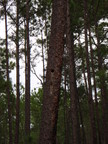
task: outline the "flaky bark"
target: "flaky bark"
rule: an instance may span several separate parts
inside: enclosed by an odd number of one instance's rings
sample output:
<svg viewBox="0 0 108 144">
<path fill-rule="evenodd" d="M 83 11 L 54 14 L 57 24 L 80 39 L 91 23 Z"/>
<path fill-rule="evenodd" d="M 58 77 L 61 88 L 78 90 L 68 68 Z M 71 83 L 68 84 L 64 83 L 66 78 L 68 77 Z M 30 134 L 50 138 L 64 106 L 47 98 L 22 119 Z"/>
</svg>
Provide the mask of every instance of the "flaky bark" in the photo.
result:
<svg viewBox="0 0 108 144">
<path fill-rule="evenodd" d="M 65 19 L 65 13 L 66 15 L 65 6 L 65 0 L 53 0 L 52 18 L 51 29 L 51 33 L 49 50 L 48 55 L 48 63 L 47 67 L 46 82 L 44 88 L 43 100 L 42 113 L 42 118 L 41 122 L 40 135 L 39 144 L 56 144 L 56 137 L 57 121 L 58 113 L 59 101 L 60 89 L 61 75 L 62 61 L 62 57 L 64 49 L 64 37 Z"/>
</svg>

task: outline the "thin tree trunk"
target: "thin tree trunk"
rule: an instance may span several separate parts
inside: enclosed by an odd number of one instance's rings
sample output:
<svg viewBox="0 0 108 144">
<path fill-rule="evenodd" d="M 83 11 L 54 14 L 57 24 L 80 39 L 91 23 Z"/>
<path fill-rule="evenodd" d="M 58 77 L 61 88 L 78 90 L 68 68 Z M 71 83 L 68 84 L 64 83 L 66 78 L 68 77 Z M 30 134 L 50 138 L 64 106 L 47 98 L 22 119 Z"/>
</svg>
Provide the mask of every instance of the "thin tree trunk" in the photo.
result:
<svg viewBox="0 0 108 144">
<path fill-rule="evenodd" d="M 64 144 L 69 144 L 69 135 L 68 122 L 68 114 L 67 101 L 67 96 L 66 92 L 67 94 L 66 90 L 67 91 L 66 87 L 67 81 L 66 83 L 67 79 L 66 69 L 64 67 L 64 121 L 65 131 L 64 129 L 65 133 L 65 137 Z M 66 66 L 66 62 L 63 63 L 65 63 L 64 66 Z"/>
<path fill-rule="evenodd" d="M 88 96 L 88 90 L 87 79 L 85 70 L 85 66 L 83 56 L 82 57 L 82 70 L 84 78 L 85 88 L 86 93 Z"/>
<path fill-rule="evenodd" d="M 16 121 L 15 136 L 15 144 L 19 144 L 19 125 L 20 113 L 19 115 L 20 109 L 20 105 L 19 107 L 20 103 L 20 87 L 19 72 L 19 1 L 17 0 L 17 11 L 16 26 L 16 92 L 17 96 L 16 101 Z"/>
<path fill-rule="evenodd" d="M 103 125 L 102 123 L 103 127 L 103 144 L 107 144 L 108 142 L 108 109 L 107 111 L 108 107 L 107 109 L 108 105 L 108 101 L 106 89 L 105 78 L 104 76 L 100 78 L 100 87 L 101 91 L 102 105 L 102 113 Z M 104 70 L 102 63 L 104 62 L 102 62 L 101 51 L 100 46 L 100 42 L 98 34 L 98 25 L 95 21 L 95 30 L 97 39 L 97 43 L 98 55 L 98 67 L 99 71 Z"/>
<path fill-rule="evenodd" d="M 73 41 L 71 35 L 72 37 L 70 26 L 70 18 L 69 1 L 67 0 L 67 47 L 69 54 L 69 67 L 70 65 L 69 69 L 70 83 L 70 91 L 71 107 L 71 112 L 72 120 L 73 136 L 73 144 L 81 144 L 80 133 L 80 129 L 78 115 L 78 106 L 77 99 L 78 101 L 76 90 L 76 82 L 75 69 L 74 54 L 74 46 Z"/>
<path fill-rule="evenodd" d="M 26 0 L 26 34 L 27 48 L 26 64 L 26 87 L 25 92 L 26 90 L 25 95 L 25 144 L 29 144 L 30 142 L 30 51 L 29 36 L 29 0 Z"/>
<path fill-rule="evenodd" d="M 90 123 L 90 138 L 91 142 L 89 143 L 93 144 L 97 144 L 97 136 L 96 129 L 95 120 L 94 109 L 94 105 L 92 97 L 92 93 L 91 80 L 90 68 L 89 59 L 88 44 L 87 30 L 88 20 L 87 6 L 87 2 L 88 1 L 84 0 L 84 22 L 85 36 L 85 42 L 86 56 L 87 69 L 88 81 L 88 93 L 89 91 L 88 96 L 88 101 L 89 109 Z"/>
<path fill-rule="evenodd" d="M 47 12 L 45 10 L 45 30 L 46 42 L 46 50 L 48 56 L 49 43 L 48 38 L 48 32 L 47 19 Z"/>
<path fill-rule="evenodd" d="M 42 58 L 43 70 L 43 85 L 44 87 L 45 77 L 45 64 L 44 51 L 44 43 L 42 30 L 41 29 L 41 34 L 42 46 Z"/>
<path fill-rule="evenodd" d="M 39 144 L 56 144 L 56 139 L 57 123 L 58 113 L 59 103 L 60 87 L 61 77 L 62 59 L 64 48 L 64 38 L 65 20 L 65 12 L 66 14 L 65 5 L 65 0 L 53 0 L 52 22 L 51 26 L 51 30 L 50 45 L 48 55 L 48 62 L 46 78 L 46 82 L 44 88 L 43 100 L 42 115 L 41 126 L 40 131 L 40 135 Z"/>
<path fill-rule="evenodd" d="M 79 100 L 78 99 L 79 111 L 80 118 L 82 130 L 82 142 L 80 143 L 85 144 L 86 144 L 87 140 L 86 141 L 86 136 L 85 131 L 83 119 L 81 108 Z"/>
<path fill-rule="evenodd" d="M 101 138 L 100 125 L 99 111 L 98 105 L 97 94 L 96 85 L 95 74 L 94 65 L 93 56 L 93 52 L 91 40 L 91 31 L 89 26 L 89 37 L 90 45 L 91 59 L 91 63 L 93 76 L 94 90 L 95 101 L 96 115 L 97 128 L 98 134 L 98 143 L 101 144 Z"/>
<path fill-rule="evenodd" d="M 6 91 L 8 102 L 8 116 L 9 130 L 9 144 L 12 144 L 12 123 L 11 110 L 11 106 L 10 97 L 11 97 L 10 93 L 10 89 L 9 86 L 10 88 L 9 75 L 9 56 L 8 43 L 8 39 L 7 24 L 7 19 L 6 6 L 7 4 L 5 0 L 4 0 L 4 4 L 5 18 L 5 30 L 6 44 L 6 70 L 7 82 Z"/>
<path fill-rule="evenodd" d="M 80 48 L 82 52 L 81 54 L 82 66 L 82 70 L 84 78 L 85 88 L 87 96 L 88 94 L 88 88 L 86 74 L 84 73 L 86 73 L 85 69 L 84 56 L 83 51 L 80 40 L 80 35 L 78 40 Z"/>
<path fill-rule="evenodd" d="M 8 142 L 8 134 L 7 136 L 8 130 L 8 116 L 6 114 L 5 119 L 5 123 L 4 128 L 5 126 L 5 132 L 4 136 L 5 140 L 4 138 L 4 144 L 7 144 Z"/>
<path fill-rule="evenodd" d="M 79 102 L 78 106 L 79 104 L 79 109 L 80 119 L 82 127 L 82 144 L 86 144 L 87 142 L 87 140 L 84 126 L 83 117 L 80 105 L 80 102 L 78 98 L 78 104 Z M 82 55 L 81 54 L 82 64 L 82 71 L 84 76 L 85 88 L 86 95 L 88 95 L 88 91 L 87 80 L 85 73 L 85 69 L 84 58 L 83 53 L 81 53 Z M 80 35 L 79 38 L 79 42 L 78 40 L 80 48 L 83 50 L 81 44 L 80 39 Z"/>
</svg>

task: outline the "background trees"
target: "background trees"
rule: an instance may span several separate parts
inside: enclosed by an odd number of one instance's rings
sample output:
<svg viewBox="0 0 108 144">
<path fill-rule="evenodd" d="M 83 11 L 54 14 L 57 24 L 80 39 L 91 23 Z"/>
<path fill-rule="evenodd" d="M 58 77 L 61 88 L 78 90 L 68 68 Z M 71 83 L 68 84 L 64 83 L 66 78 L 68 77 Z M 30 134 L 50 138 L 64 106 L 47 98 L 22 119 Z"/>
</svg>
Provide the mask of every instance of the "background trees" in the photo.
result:
<svg viewBox="0 0 108 144">
<path fill-rule="evenodd" d="M 44 139 L 43 130 L 53 129 L 54 133 L 51 135 L 52 142 L 69 144 L 74 143 L 90 144 L 94 143 L 101 144 L 108 144 L 108 112 L 107 108 L 108 102 L 108 48 L 107 46 L 108 42 L 107 38 L 108 28 L 108 16 L 107 12 L 108 6 L 106 0 L 94 0 L 96 1 L 88 0 L 89 1 L 80 0 L 80 5 L 78 0 L 67 1 L 68 9 L 67 22 L 67 26 L 61 36 L 61 28 L 64 21 L 65 9 L 59 13 L 57 6 L 54 10 L 53 16 L 51 25 L 52 7 L 52 2 L 56 3 L 56 1 L 46 0 L 48 1 L 40 0 L 33 0 L 25 2 L 26 1 L 21 0 L 20 3 L 16 0 L 5 1 L 1 0 L 0 3 L 0 20 L 5 20 L 5 39 L 0 38 L 0 113 L 0 144 L 17 143 L 25 144 L 25 133 L 28 133 L 27 141 L 34 144 L 39 143 L 39 132 L 40 134 L 40 143 Z M 30 75 L 33 76 L 33 74 L 37 77 L 34 81 L 38 80 L 42 84 L 40 88 L 31 90 Z M 41 76 L 37 74 L 37 60 L 42 62 L 42 71 Z M 11 72 L 16 69 L 16 83 L 14 86 L 11 78 Z M 53 112 L 49 112 L 49 123 L 45 115 L 44 109 L 46 106 L 48 111 L 51 107 Z M 53 119 L 55 122 L 52 129 L 50 123 L 50 116 L 57 116 L 57 112 L 59 116 Z M 22 80 L 22 72 L 26 70 L 24 78 L 25 84 L 21 84 Z M 53 94 L 53 87 L 58 85 L 57 92 L 59 94 Z M 25 127 L 25 122 L 28 122 L 28 113 L 29 115 L 29 122 L 27 127 L 29 127 L 29 133 Z M 61 61 L 63 57 L 62 72 L 58 67 Z M 41 119 L 49 125 L 41 125 Z M 61 22 L 60 14 L 63 16 L 63 21 Z M 60 60 L 56 60 L 59 52 Z M 75 141 L 75 137 L 78 137 L 79 142 Z M 57 80 L 59 80 L 59 85 L 55 84 Z M 49 103 L 49 109 L 45 103 Z M 49 131 L 46 136 L 50 137 Z M 54 17 L 57 21 L 52 21 Z M 62 46 L 62 52 L 59 50 Z M 51 96 L 50 100 L 47 99 Z M 28 103 L 26 100 L 29 98 Z M 61 37 L 63 41 L 60 41 Z M 58 71 L 60 72 L 58 77 Z M 53 96 L 56 99 L 52 99 Z M 43 107 L 43 101 L 45 102 Z M 55 129 L 57 123 L 57 129 Z M 57 3 L 59 8 L 60 5 Z M 63 51 L 63 46 L 64 48 L 64 54 Z M 47 76 L 46 73 L 46 68 L 47 70 Z M 60 83 L 60 78 L 61 80 L 61 86 Z M 58 101 L 59 103 L 59 109 L 58 106 Z M 27 114 L 25 118 L 25 113 Z M 56 88 L 54 88 L 55 92 Z M 52 108 L 56 108 L 56 110 Z"/>
</svg>

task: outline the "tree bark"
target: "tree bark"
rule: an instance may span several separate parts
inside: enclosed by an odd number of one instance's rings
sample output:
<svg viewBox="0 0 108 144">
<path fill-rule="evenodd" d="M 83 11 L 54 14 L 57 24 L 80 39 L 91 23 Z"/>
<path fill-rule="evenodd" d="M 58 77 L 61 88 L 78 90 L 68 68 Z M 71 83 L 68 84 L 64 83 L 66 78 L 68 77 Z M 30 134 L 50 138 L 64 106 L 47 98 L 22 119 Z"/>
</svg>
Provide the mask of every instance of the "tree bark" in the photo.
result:
<svg viewBox="0 0 108 144">
<path fill-rule="evenodd" d="M 53 0 L 52 14 L 51 33 L 49 50 L 48 55 L 48 61 L 46 78 L 46 82 L 44 88 L 43 100 L 42 113 L 42 118 L 41 122 L 40 135 L 39 144 L 56 144 L 56 137 L 57 123 L 58 113 L 59 103 L 60 89 L 61 75 L 62 63 L 62 59 L 64 48 L 64 38 L 65 20 L 65 16 L 66 12 L 65 7 L 65 1 L 67 0 Z"/>
<path fill-rule="evenodd" d="M 94 90 L 95 103 L 96 115 L 97 128 L 98 136 L 98 143 L 101 144 L 101 136 L 100 125 L 100 121 L 99 112 L 98 103 L 97 94 L 96 85 L 95 74 L 94 63 L 93 58 L 94 60 L 93 53 L 92 45 L 91 38 L 91 31 L 89 26 L 89 36 L 90 48 L 91 60 L 91 64 L 93 76 Z"/>
<path fill-rule="evenodd" d="M 67 77 L 66 70 L 64 67 L 64 95 L 63 93 L 64 97 L 64 129 L 65 133 L 64 144 L 69 144 L 69 130 L 68 127 L 69 129 L 68 124 L 69 126 L 68 119 L 68 112 L 67 99 L 67 91 L 66 87 L 67 83 Z M 67 59 L 64 59 L 64 65 L 66 68 L 66 61 L 65 60 Z"/>
<path fill-rule="evenodd" d="M 94 105 L 92 95 L 91 79 L 90 68 L 89 58 L 88 45 L 87 29 L 88 25 L 88 17 L 87 6 L 87 2 L 88 1 L 84 0 L 84 22 L 85 36 L 85 42 L 86 56 L 87 71 L 88 81 L 88 101 L 89 109 L 90 123 L 90 138 L 91 142 L 89 143 L 93 144 L 97 144 L 97 136 L 96 129 L 95 120 L 94 109 Z"/>
<path fill-rule="evenodd" d="M 86 144 L 87 142 L 87 140 L 84 126 L 83 117 L 82 113 L 79 99 L 78 98 L 79 111 L 80 119 L 82 127 L 82 144 Z M 87 79 L 85 73 L 85 68 L 84 59 L 83 52 L 81 53 L 82 67 L 82 72 L 84 76 L 82 77 L 84 77 L 85 89 L 86 95 L 88 95 L 88 90 Z M 79 41 L 78 39 L 80 49 L 82 49 L 83 51 L 80 40 L 80 34 L 79 36 Z"/>
<path fill-rule="evenodd" d="M 101 91 L 102 105 L 102 112 L 103 126 L 103 143 L 106 144 L 108 143 L 108 109 L 107 111 L 108 107 L 107 109 L 108 105 L 107 90 L 105 80 L 105 76 L 101 77 L 100 78 L 100 87 Z M 100 46 L 100 41 L 98 33 L 98 25 L 96 21 L 95 23 L 95 29 L 97 41 L 98 56 L 98 67 L 99 71 L 104 70 L 103 65 Z"/>
<path fill-rule="evenodd" d="M 82 65 L 81 63 L 82 67 L 82 71 L 84 79 L 85 87 L 86 93 L 88 96 L 88 87 L 86 73 L 85 66 L 85 62 L 83 50 L 82 46 L 81 45 L 80 36 L 79 34 L 79 39 L 78 40 L 79 46 L 81 50 L 81 57 Z"/>
<path fill-rule="evenodd" d="M 70 65 L 69 69 L 70 85 L 70 93 L 71 107 L 70 105 L 71 109 L 72 122 L 73 134 L 73 144 L 81 144 L 80 133 L 79 119 L 78 116 L 78 99 L 77 95 L 78 96 L 76 92 L 76 83 L 75 68 L 74 53 L 74 39 L 73 41 L 70 27 L 70 15 L 69 4 L 69 0 L 67 0 L 67 28 L 66 26 L 67 32 L 67 47 L 69 55 L 69 67 Z"/>
<path fill-rule="evenodd" d="M 27 46 L 27 50 L 26 63 L 26 84 L 25 89 L 26 87 L 25 92 L 25 144 L 29 144 L 30 142 L 30 50 L 29 35 L 29 0 L 26 0 L 26 38 L 27 44 L 26 42 Z"/>
<path fill-rule="evenodd" d="M 6 44 L 6 74 L 7 82 L 6 91 L 8 102 L 8 116 L 9 130 L 9 144 L 12 144 L 12 124 L 11 109 L 11 103 L 10 99 L 11 95 L 10 93 L 10 89 L 9 86 L 10 88 L 9 74 L 9 57 L 8 42 L 8 38 L 7 23 L 7 18 L 6 7 L 7 3 L 6 0 L 4 0 L 4 5 L 5 19 L 5 32 L 6 42 L 5 40 Z"/>
<path fill-rule="evenodd" d="M 43 31 L 41 29 L 41 34 L 42 46 L 42 58 L 43 70 L 43 85 L 44 87 L 45 79 L 45 63 L 44 50 L 44 42 L 43 35 Z"/>
<path fill-rule="evenodd" d="M 19 1 L 17 0 L 17 10 L 16 25 L 16 92 L 17 96 L 16 101 L 16 120 L 15 135 L 15 144 L 19 144 L 19 125 L 20 113 L 19 115 L 20 109 L 20 86 L 19 71 Z"/>
</svg>

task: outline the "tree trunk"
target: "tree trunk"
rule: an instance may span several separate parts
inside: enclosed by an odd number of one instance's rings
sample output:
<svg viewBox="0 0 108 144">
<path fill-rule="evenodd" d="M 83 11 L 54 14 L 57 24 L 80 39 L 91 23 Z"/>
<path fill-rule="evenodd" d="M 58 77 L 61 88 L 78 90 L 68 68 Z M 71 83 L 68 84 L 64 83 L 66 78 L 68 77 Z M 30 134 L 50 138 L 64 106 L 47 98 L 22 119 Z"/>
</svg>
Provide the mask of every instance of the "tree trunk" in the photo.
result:
<svg viewBox="0 0 108 144">
<path fill-rule="evenodd" d="M 93 144 L 97 144 L 97 136 L 96 129 L 95 120 L 94 109 L 94 105 L 92 97 L 92 92 L 91 81 L 90 66 L 89 59 L 88 44 L 87 30 L 88 22 L 88 17 L 87 6 L 87 2 L 88 1 L 84 0 L 84 22 L 85 36 L 85 42 L 86 56 L 87 71 L 88 81 L 88 101 L 89 109 L 90 123 L 90 138 L 91 142 L 89 143 Z"/>
<path fill-rule="evenodd" d="M 69 69 L 70 83 L 70 91 L 71 107 L 71 112 L 72 120 L 73 136 L 73 144 L 81 144 L 80 135 L 80 129 L 78 115 L 78 104 L 77 101 L 78 103 L 77 99 L 78 101 L 76 90 L 76 82 L 75 69 L 74 54 L 74 46 L 73 42 L 74 43 L 72 38 L 71 35 L 72 37 L 70 26 L 70 18 L 69 1 L 67 0 L 67 47 L 69 54 L 69 67 L 70 65 Z"/>
<path fill-rule="evenodd" d="M 91 38 L 91 31 L 89 26 L 89 38 L 90 46 L 91 60 L 91 64 L 93 76 L 94 90 L 95 102 L 96 116 L 97 127 L 98 135 L 98 143 L 101 144 L 101 139 L 100 126 L 100 121 L 99 112 L 98 103 L 97 96 L 96 83 L 95 76 L 94 63 L 93 58 L 94 60 L 93 56 L 93 52 Z"/>
<path fill-rule="evenodd" d="M 66 95 L 67 91 L 66 87 L 67 81 L 67 77 L 66 70 L 64 67 L 64 131 L 65 133 L 64 144 L 69 144 L 69 131 L 68 127 L 69 129 L 68 124 L 69 124 L 68 121 L 68 112 L 67 99 L 67 93 Z M 64 65 L 66 68 L 66 63 L 64 59 Z"/>
<path fill-rule="evenodd" d="M 85 62 L 83 50 L 83 49 L 81 45 L 80 36 L 79 34 L 79 39 L 78 40 L 79 46 L 81 50 L 81 57 L 82 65 L 81 63 L 82 67 L 82 71 L 84 79 L 85 87 L 86 93 L 88 96 L 88 87 L 86 75 L 85 64 Z"/>
<path fill-rule="evenodd" d="M 103 126 L 103 144 L 107 144 L 108 142 L 108 107 L 107 109 L 108 105 L 108 101 L 106 89 L 105 77 L 103 74 L 103 77 L 100 77 L 100 87 L 101 91 L 102 105 L 102 112 Z M 99 71 L 104 70 L 102 63 L 104 62 L 102 62 L 101 51 L 100 46 L 100 42 L 98 34 L 98 25 L 96 21 L 95 23 L 95 29 L 97 40 L 98 55 L 98 67 Z"/>
<path fill-rule="evenodd" d="M 46 78 L 46 82 L 44 88 L 43 100 L 42 113 L 42 118 L 41 122 L 40 135 L 39 144 L 56 144 L 56 140 L 57 122 L 58 115 L 59 101 L 60 89 L 61 75 L 62 63 L 62 59 L 64 48 L 64 38 L 65 20 L 65 16 L 66 12 L 65 7 L 65 0 L 53 0 L 52 18 L 51 29 L 50 45 L 48 55 L 48 62 Z"/>
<path fill-rule="evenodd" d="M 86 144 L 87 142 L 87 140 L 84 126 L 83 117 L 82 113 L 79 99 L 78 98 L 79 111 L 80 119 L 82 127 L 82 144 Z M 83 52 L 81 53 L 82 67 L 82 72 L 84 76 L 85 90 L 87 96 L 88 94 L 88 90 L 87 79 L 85 73 L 85 68 L 84 59 Z M 82 49 L 82 51 L 83 51 L 80 40 L 80 36 L 79 34 L 79 39 L 78 40 L 80 49 Z"/>
<path fill-rule="evenodd" d="M 7 4 L 5 0 L 4 0 L 4 4 L 5 18 L 5 33 L 6 41 L 5 39 L 6 45 L 6 74 L 7 82 L 6 91 L 8 102 L 8 116 L 9 130 L 9 144 L 12 144 L 12 125 L 11 110 L 11 103 L 10 99 L 11 95 L 10 93 L 10 89 L 9 86 L 10 88 L 9 75 L 9 56 L 8 43 L 8 39 L 7 24 L 7 19 L 6 6 Z"/>
<path fill-rule="evenodd" d="M 19 104 L 20 106 L 20 87 L 19 72 L 19 1 L 17 0 L 17 11 L 16 26 L 16 92 L 17 96 L 16 101 L 16 121 L 15 136 L 15 144 L 19 144 L 19 121 L 20 117 L 19 113 L 20 109 Z"/>
<path fill-rule="evenodd" d="M 26 34 L 27 48 L 26 64 L 26 82 L 25 97 L 25 144 L 29 144 L 30 142 L 30 51 L 29 36 L 29 0 L 26 0 Z"/>
<path fill-rule="evenodd" d="M 42 58 L 43 70 L 43 85 L 44 87 L 45 79 L 45 64 L 44 51 L 44 44 L 43 33 L 41 29 L 41 34 L 42 46 Z"/>
</svg>

